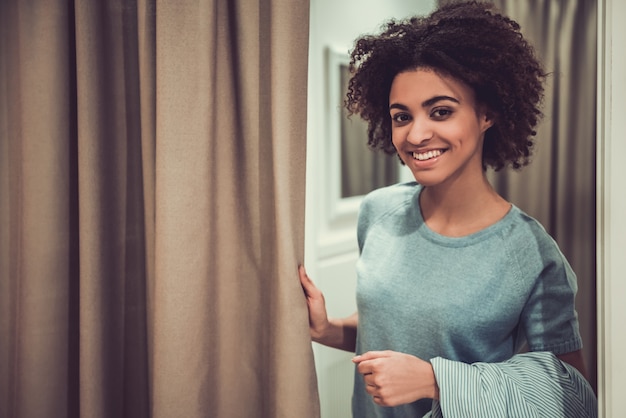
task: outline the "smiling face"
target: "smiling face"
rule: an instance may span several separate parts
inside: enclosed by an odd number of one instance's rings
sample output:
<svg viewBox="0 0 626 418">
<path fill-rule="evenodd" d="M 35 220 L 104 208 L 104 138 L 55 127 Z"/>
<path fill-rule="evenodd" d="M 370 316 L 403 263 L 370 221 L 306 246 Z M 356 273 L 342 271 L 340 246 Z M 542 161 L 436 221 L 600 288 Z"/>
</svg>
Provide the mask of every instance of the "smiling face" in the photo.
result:
<svg viewBox="0 0 626 418">
<path fill-rule="evenodd" d="M 417 182 L 428 187 L 446 184 L 463 183 L 482 180 L 484 175 L 482 165 L 482 149 L 485 131 L 493 124 L 477 106 L 472 89 L 453 78 L 442 76 L 429 69 L 418 69 L 400 73 L 394 78 L 389 95 L 389 107 L 392 124 L 392 141 L 401 159 L 411 170 Z"/>
</svg>

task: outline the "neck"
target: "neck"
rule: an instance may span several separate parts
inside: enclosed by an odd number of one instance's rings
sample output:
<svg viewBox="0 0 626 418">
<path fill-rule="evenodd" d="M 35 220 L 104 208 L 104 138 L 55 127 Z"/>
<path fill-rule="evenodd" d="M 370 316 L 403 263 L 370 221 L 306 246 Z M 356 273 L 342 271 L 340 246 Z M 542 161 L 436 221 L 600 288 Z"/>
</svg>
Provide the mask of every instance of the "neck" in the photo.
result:
<svg viewBox="0 0 626 418">
<path fill-rule="evenodd" d="M 425 187 L 420 196 L 420 208 L 425 221 L 430 228 L 439 233 L 452 236 L 463 236 L 480 230 L 496 222 L 503 217 L 510 208 L 510 204 L 503 199 L 493 188 L 488 181 L 485 174 L 471 182 L 458 180 L 459 181 Z"/>
</svg>

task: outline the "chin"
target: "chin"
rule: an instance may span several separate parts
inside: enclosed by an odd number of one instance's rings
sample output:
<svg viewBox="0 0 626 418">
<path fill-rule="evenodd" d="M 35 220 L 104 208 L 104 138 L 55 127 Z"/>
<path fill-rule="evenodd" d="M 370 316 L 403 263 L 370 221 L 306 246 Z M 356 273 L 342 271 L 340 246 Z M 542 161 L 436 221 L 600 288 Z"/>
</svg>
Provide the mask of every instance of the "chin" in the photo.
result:
<svg viewBox="0 0 626 418">
<path fill-rule="evenodd" d="M 417 183 L 425 187 L 432 187 L 436 186 L 440 184 L 445 180 L 440 177 L 441 176 L 434 176 L 424 175 L 424 173 L 420 173 L 419 175 L 413 175 L 414 178 Z"/>
</svg>

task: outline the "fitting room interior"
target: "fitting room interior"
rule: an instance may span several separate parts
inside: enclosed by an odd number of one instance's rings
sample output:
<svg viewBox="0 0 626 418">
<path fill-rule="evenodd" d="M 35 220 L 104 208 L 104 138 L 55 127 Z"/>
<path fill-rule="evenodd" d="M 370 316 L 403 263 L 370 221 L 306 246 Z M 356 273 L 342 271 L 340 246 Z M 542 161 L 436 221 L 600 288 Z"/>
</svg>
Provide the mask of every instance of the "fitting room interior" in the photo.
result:
<svg viewBox="0 0 626 418">
<path fill-rule="evenodd" d="M 1 0 L 0 5 L 0 417 L 66 416 L 71 417 L 279 417 L 344 418 L 350 415 L 353 368 L 349 355 L 310 343 L 306 305 L 296 271 L 301 262 L 325 294 L 332 316 L 348 315 L 355 310 L 356 215 L 362 195 L 375 186 L 412 179 L 393 159 L 378 158 L 349 138 L 362 137 L 363 126 L 343 119 L 340 106 L 348 51 L 357 35 L 377 30 L 384 19 L 430 12 L 439 0 L 182 0 L 174 2 L 163 0 Z M 500 192 L 546 225 L 574 267 L 579 278 L 578 308 L 590 378 L 597 390 L 601 417 L 620 417 L 626 409 L 626 332 L 626 279 L 626 198 L 622 183 L 626 176 L 626 105 L 625 2 L 616 0 L 496 0 L 497 5 L 520 22 L 552 73 L 536 158 L 524 172 L 491 177 Z M 350 156 L 369 163 L 354 166 Z"/>
<path fill-rule="evenodd" d="M 533 43 L 549 73 L 544 104 L 544 118 L 538 131 L 538 144 L 531 164 L 520 172 L 490 173 L 490 180 L 501 194 L 539 220 L 559 243 L 578 276 L 577 307 L 585 349 L 585 360 L 593 387 L 605 387 L 608 376 L 599 376 L 603 354 L 597 351 L 606 335 L 601 328 L 608 325 L 597 320 L 607 287 L 599 282 L 603 268 L 596 263 L 608 256 L 603 251 L 602 213 L 606 200 L 596 201 L 596 195 L 601 196 L 605 187 L 598 178 L 607 150 L 594 140 L 603 120 L 602 87 L 606 87 L 606 79 L 596 57 L 603 57 L 602 14 L 607 11 L 593 2 L 565 2 L 543 1 L 528 2 L 496 1 L 497 6 L 521 24 L 523 33 Z M 426 0 L 418 2 L 369 2 L 357 16 L 352 13 L 357 2 L 313 1 L 311 7 L 309 66 L 309 141 L 307 189 L 307 264 L 309 272 L 324 292 L 330 316 L 348 316 L 356 310 L 355 295 L 356 277 L 354 265 L 358 256 L 355 234 L 358 205 L 363 194 L 382 185 L 412 180 L 410 173 L 399 166 L 395 158 L 373 153 L 366 147 L 365 126 L 358 118 L 347 119 L 341 108 L 349 49 L 353 40 L 361 34 L 375 32 L 383 20 L 427 13 L 435 7 L 435 1 Z M 351 355 L 314 344 L 314 349 L 323 417 L 333 418 L 349 415 L 353 374 L 349 360 Z"/>
</svg>

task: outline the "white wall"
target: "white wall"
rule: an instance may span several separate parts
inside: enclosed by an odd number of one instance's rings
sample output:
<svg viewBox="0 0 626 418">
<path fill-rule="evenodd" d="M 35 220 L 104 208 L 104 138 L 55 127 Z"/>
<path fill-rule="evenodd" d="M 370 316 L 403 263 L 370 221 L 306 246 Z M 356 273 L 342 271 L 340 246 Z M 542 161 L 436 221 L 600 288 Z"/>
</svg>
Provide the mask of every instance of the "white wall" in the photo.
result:
<svg viewBox="0 0 626 418">
<path fill-rule="evenodd" d="M 342 216 L 337 217 L 333 208 L 336 200 L 329 195 L 332 188 L 327 186 L 334 181 L 339 185 L 337 160 L 331 157 L 331 148 L 338 145 L 329 139 L 333 137 L 329 120 L 330 112 L 339 110 L 330 106 L 328 97 L 327 48 L 347 54 L 356 38 L 361 34 L 377 32 L 384 21 L 391 17 L 401 18 L 417 14 L 428 14 L 434 7 L 435 0 L 311 0 L 309 59 L 308 110 L 306 249 L 305 263 L 309 274 L 325 294 L 329 314 L 337 317 L 346 316 L 356 311 L 355 296 L 356 277 L 354 267 L 358 254 L 356 243 L 356 212 L 358 198 L 342 203 Z M 319 386 L 322 418 L 345 418 L 351 416 L 350 404 L 353 382 L 352 354 L 341 352 L 314 344 L 314 349 Z"/>
</svg>

